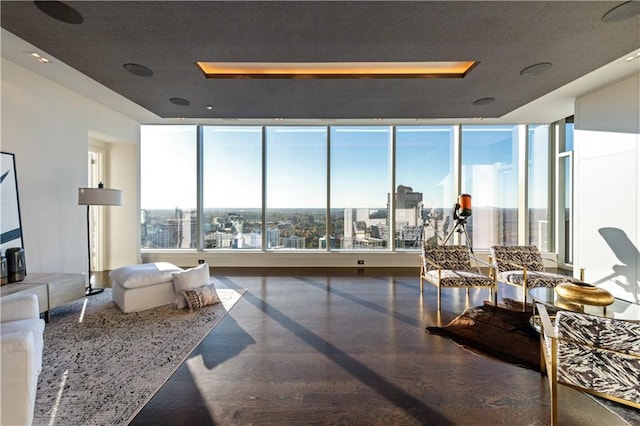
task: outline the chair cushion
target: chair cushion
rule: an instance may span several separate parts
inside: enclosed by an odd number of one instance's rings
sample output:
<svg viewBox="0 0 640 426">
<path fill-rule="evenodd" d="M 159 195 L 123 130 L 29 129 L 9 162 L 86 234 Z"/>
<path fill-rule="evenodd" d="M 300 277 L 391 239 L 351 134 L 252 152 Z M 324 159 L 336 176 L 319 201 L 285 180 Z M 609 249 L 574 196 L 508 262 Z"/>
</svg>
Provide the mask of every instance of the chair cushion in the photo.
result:
<svg viewBox="0 0 640 426">
<path fill-rule="evenodd" d="M 640 403 L 640 323 L 636 323 L 608 318 L 597 317 L 573 312 L 561 311 L 556 316 L 556 330 L 558 334 L 558 378 L 560 382 L 606 394 L 629 401 Z"/>
<path fill-rule="evenodd" d="M 527 288 L 540 287 L 554 287 L 563 282 L 579 282 L 579 279 L 566 275 L 548 272 L 527 271 Z M 525 274 L 521 271 L 507 271 L 505 272 L 498 272 L 497 277 L 498 281 L 522 286 L 524 282 L 523 275 Z"/>
<path fill-rule="evenodd" d="M 640 386 L 638 380 L 640 376 L 640 359 L 621 353 L 613 352 L 568 342 L 558 342 L 558 381 L 567 384 L 613 396 L 640 404 Z"/>
<path fill-rule="evenodd" d="M 441 270 L 440 287 L 472 287 L 476 286 L 485 287 L 493 286 L 493 280 L 488 277 L 472 271 L 448 270 Z M 433 283 L 438 283 L 438 270 L 430 270 L 425 275 L 428 280 Z"/>
<path fill-rule="evenodd" d="M 423 251 L 425 271 L 436 269 L 461 270 L 471 270 L 471 264 L 467 246 L 424 246 Z"/>
<path fill-rule="evenodd" d="M 175 265 L 167 262 L 156 262 L 152 263 L 139 264 L 121 267 L 114 270 L 109 273 L 109 277 L 124 288 L 135 288 L 148 286 L 168 281 L 172 281 L 172 272 L 182 271 L 182 269 Z"/>
<path fill-rule="evenodd" d="M 536 246 L 492 246 L 490 249 L 493 260 L 499 272 L 517 270 L 526 267 L 528 271 L 544 271 L 544 266 L 541 254 Z"/>
<path fill-rule="evenodd" d="M 600 317 L 579 313 L 567 311 L 561 311 L 557 314 L 555 326 L 557 333 L 560 339 L 570 340 L 578 343 L 582 343 L 605 349 L 628 354 L 640 357 L 640 323 L 609 318 Z"/>
</svg>

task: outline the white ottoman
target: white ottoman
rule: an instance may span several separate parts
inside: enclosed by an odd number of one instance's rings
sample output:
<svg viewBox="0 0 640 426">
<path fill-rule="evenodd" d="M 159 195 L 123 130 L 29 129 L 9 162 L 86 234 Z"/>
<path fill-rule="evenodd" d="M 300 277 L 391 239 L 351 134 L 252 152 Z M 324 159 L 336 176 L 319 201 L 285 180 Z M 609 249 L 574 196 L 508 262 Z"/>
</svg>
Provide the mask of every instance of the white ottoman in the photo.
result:
<svg viewBox="0 0 640 426">
<path fill-rule="evenodd" d="M 172 276 L 173 272 L 182 271 L 182 269 L 168 262 L 155 262 L 121 267 L 111 271 L 109 275 L 112 281 L 112 297 L 114 301 L 124 313 L 134 312 L 152 308 L 176 302 L 176 295 Z"/>
</svg>

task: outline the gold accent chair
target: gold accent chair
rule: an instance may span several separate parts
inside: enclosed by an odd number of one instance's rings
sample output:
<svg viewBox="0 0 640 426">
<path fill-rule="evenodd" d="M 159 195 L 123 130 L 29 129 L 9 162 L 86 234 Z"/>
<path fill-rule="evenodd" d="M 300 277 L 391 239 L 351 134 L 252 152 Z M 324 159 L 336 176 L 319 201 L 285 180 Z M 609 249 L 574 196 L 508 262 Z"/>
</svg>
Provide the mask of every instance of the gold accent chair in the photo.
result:
<svg viewBox="0 0 640 426">
<path fill-rule="evenodd" d="M 554 318 L 550 316 L 543 304 L 535 304 L 539 314 L 540 334 L 540 372 L 547 375 L 550 389 L 551 407 L 551 425 L 558 425 L 558 411 L 557 390 L 559 384 L 640 409 L 640 323 L 567 311 L 559 311 Z"/>
<path fill-rule="evenodd" d="M 424 245 L 421 257 L 420 289 L 423 293 L 424 281 L 431 283 L 437 287 L 437 306 L 440 311 L 441 297 L 441 288 L 465 287 L 467 291 L 467 300 L 469 296 L 469 288 L 485 287 L 489 288 L 491 299 L 495 305 L 497 301 L 497 288 L 495 278 L 482 274 L 478 268 L 473 269 L 471 263 L 471 256 L 466 246 L 434 246 Z M 484 263 L 479 259 L 473 257 L 476 261 Z"/>
</svg>

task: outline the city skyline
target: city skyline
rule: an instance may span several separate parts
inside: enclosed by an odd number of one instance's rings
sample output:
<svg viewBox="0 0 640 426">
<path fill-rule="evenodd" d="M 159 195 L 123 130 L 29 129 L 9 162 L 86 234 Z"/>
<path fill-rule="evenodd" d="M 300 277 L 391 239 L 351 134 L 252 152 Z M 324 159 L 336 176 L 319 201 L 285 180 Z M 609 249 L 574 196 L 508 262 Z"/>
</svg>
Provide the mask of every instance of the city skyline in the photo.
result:
<svg viewBox="0 0 640 426">
<path fill-rule="evenodd" d="M 267 220 L 263 226 L 261 209 L 246 209 L 243 215 L 232 209 L 213 209 L 205 213 L 203 230 L 206 249 L 226 248 L 261 249 L 263 234 L 268 239 L 266 250 L 289 249 L 326 249 L 326 217 L 324 209 L 284 209 L 277 212 L 278 220 Z M 330 235 L 333 249 L 388 249 L 391 238 L 388 216 L 379 210 L 371 209 L 333 209 L 329 218 Z M 196 248 L 196 210 L 184 211 L 178 209 L 144 210 L 142 224 L 142 245 L 146 248 Z M 426 211 L 419 213 L 421 205 L 404 210 L 415 210 L 415 222 L 399 221 L 396 217 L 395 247 L 399 249 L 418 249 L 422 243 L 442 244 L 446 236 L 456 230 L 453 209 L 440 209 L 436 212 Z M 487 248 L 493 244 L 514 244 L 517 240 L 518 228 L 517 209 L 478 208 L 472 215 L 466 218 L 464 226 L 476 246 Z M 547 212 L 534 210 L 531 214 L 532 220 L 530 225 L 532 238 L 541 249 L 545 249 L 547 242 L 546 220 L 540 220 Z M 209 243 L 214 240 L 219 241 L 215 246 Z M 241 245 L 235 240 L 242 240 Z M 466 243 L 462 235 L 462 243 Z"/>
</svg>

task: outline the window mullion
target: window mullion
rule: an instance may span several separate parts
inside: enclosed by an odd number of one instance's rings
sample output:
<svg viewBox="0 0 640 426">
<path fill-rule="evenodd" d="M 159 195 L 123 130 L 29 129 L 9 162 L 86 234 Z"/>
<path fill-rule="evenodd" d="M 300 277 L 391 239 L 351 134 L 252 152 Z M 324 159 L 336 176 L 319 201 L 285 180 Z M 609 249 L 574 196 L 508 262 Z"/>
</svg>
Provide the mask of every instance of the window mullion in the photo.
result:
<svg viewBox="0 0 640 426">
<path fill-rule="evenodd" d="M 529 224 L 528 181 L 529 170 L 528 163 L 529 154 L 528 149 L 529 145 L 528 126 L 522 125 L 517 126 L 518 154 L 518 161 L 519 165 L 518 182 L 519 193 L 518 202 L 518 236 L 517 240 L 519 245 L 528 245 L 529 239 Z"/>
<path fill-rule="evenodd" d="M 196 156 L 196 171 L 197 175 L 196 200 L 196 237 L 197 235 L 196 247 L 197 251 L 204 251 L 204 216 L 203 185 L 203 172 L 204 168 L 203 151 L 203 130 L 202 126 L 197 126 L 196 137 L 197 137 Z"/>
<path fill-rule="evenodd" d="M 325 242 L 326 246 L 325 249 L 327 252 L 331 251 L 331 126 L 326 126 L 327 131 L 326 154 L 326 206 L 325 233 Z"/>
<path fill-rule="evenodd" d="M 262 187 L 261 212 L 261 231 L 262 235 L 261 242 L 261 249 L 263 252 L 267 250 L 267 237 L 266 219 L 267 197 L 267 170 L 266 147 L 266 126 L 261 126 L 262 136 L 261 145 L 262 153 L 261 157 L 262 161 L 262 165 L 261 182 Z"/>
</svg>

